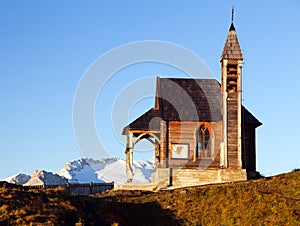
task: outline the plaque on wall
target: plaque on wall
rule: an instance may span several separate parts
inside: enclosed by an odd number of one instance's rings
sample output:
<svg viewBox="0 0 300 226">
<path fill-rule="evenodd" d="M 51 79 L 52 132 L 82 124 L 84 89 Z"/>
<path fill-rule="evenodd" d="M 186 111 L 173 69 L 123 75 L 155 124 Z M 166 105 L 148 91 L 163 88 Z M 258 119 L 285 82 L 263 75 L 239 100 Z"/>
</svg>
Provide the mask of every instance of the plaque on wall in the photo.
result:
<svg viewBox="0 0 300 226">
<path fill-rule="evenodd" d="M 172 144 L 172 156 L 170 156 L 174 159 L 188 159 L 189 145 L 187 144 Z"/>
</svg>

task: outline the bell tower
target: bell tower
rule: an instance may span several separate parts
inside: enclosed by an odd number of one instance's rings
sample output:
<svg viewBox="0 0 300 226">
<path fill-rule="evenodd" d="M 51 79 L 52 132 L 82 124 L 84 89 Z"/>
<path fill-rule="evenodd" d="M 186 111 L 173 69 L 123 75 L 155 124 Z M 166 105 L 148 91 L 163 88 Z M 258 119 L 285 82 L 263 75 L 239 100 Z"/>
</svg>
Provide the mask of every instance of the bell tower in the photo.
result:
<svg viewBox="0 0 300 226">
<path fill-rule="evenodd" d="M 242 66 L 243 58 L 242 53 L 236 33 L 233 21 L 234 12 L 234 8 L 232 8 L 232 19 L 231 24 L 223 50 L 220 60 L 221 65 L 222 83 L 222 98 L 223 130 L 223 145 L 221 153 L 221 166 L 225 168 L 242 168 L 242 147 L 241 102 L 241 93 L 242 89 L 241 85 L 242 77 Z"/>
</svg>

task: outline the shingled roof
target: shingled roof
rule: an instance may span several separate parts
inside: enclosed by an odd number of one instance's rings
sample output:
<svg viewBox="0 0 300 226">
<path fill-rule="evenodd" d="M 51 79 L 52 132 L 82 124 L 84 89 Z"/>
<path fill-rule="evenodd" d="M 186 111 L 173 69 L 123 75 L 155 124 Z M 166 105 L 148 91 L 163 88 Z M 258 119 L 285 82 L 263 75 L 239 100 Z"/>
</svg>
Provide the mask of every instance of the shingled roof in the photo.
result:
<svg viewBox="0 0 300 226">
<path fill-rule="evenodd" d="M 123 129 L 123 134 L 125 134 L 125 130 L 127 129 L 134 130 L 140 130 L 159 131 L 160 129 L 160 121 L 161 119 L 159 109 L 152 108 L 139 117 Z"/>
<path fill-rule="evenodd" d="M 230 59 L 243 60 L 242 52 L 240 47 L 238 39 L 236 33 L 235 28 L 233 23 L 232 23 L 229 30 L 228 34 L 223 50 L 221 57 L 221 61 L 223 59 Z"/>
<path fill-rule="evenodd" d="M 220 121 L 222 117 L 221 114 L 221 98 L 220 85 L 217 80 L 213 79 L 186 79 L 168 78 L 158 79 L 159 85 L 160 90 L 157 92 L 159 96 L 159 107 L 161 116 L 163 120 L 174 121 L 205 121 L 209 122 L 214 121 Z"/>
<path fill-rule="evenodd" d="M 189 79 L 167 78 L 161 78 L 157 77 L 156 94 L 157 102 L 155 107 L 151 109 L 124 128 L 123 135 L 127 129 L 132 130 L 143 130 L 160 131 L 160 120 L 171 121 L 197 121 L 214 122 L 222 120 L 221 90 L 219 82 L 214 79 Z M 253 124 L 257 126 L 262 125 L 248 110 L 243 107 L 243 118 L 244 122 Z"/>
<path fill-rule="evenodd" d="M 256 116 L 253 116 L 243 105 L 242 107 L 242 121 L 245 123 L 253 124 L 256 127 L 258 127 L 262 125 L 263 124 L 254 117 Z"/>
</svg>

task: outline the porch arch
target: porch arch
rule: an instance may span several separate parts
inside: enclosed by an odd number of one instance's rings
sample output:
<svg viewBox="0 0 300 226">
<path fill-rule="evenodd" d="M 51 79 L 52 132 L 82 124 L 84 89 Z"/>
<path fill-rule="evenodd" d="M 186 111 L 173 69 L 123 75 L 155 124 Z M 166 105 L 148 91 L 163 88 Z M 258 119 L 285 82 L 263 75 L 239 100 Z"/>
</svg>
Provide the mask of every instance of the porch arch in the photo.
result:
<svg viewBox="0 0 300 226">
<path fill-rule="evenodd" d="M 137 137 L 133 143 L 133 150 L 135 146 L 140 140 L 145 139 L 152 143 L 154 147 L 155 153 L 155 163 L 158 164 L 160 163 L 160 140 L 153 132 L 148 131 L 144 132 Z M 154 141 L 150 139 L 151 137 L 154 138 Z"/>
<path fill-rule="evenodd" d="M 134 131 L 127 131 L 126 136 L 127 134 L 127 145 L 125 150 L 126 158 L 126 166 L 127 182 L 132 182 L 133 176 L 133 170 L 132 166 L 133 162 L 133 153 L 134 147 L 137 143 L 138 142 L 143 139 L 146 139 L 154 145 L 155 151 L 155 162 L 159 164 L 160 160 L 160 148 L 161 142 L 160 140 L 153 132 L 149 131 L 145 131 L 143 132 L 135 138 L 134 139 L 133 132 Z M 150 139 L 150 138 L 154 138 L 154 141 Z"/>
<path fill-rule="evenodd" d="M 133 143 L 133 145 L 134 145 L 139 141 L 145 137 L 143 136 L 147 136 L 148 135 L 152 137 L 156 140 L 158 144 L 160 144 L 160 140 L 154 133 L 146 131 L 139 135 Z M 154 144 L 150 139 L 146 138 L 148 140 L 152 143 Z"/>
</svg>

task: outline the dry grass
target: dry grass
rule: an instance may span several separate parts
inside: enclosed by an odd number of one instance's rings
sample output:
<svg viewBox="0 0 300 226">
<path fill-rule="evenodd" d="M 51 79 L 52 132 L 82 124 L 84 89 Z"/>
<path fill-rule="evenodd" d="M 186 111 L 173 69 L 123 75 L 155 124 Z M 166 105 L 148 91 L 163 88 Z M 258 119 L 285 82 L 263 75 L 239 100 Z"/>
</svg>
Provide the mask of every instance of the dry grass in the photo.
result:
<svg viewBox="0 0 300 226">
<path fill-rule="evenodd" d="M 114 191 L 91 197 L 70 197 L 65 195 L 63 189 L 40 191 L 33 190 L 24 192 L 21 188 L 10 188 L 0 187 L 0 225 L 18 224 L 33 225 L 122 225 L 299 225 L 300 219 L 300 170 L 287 174 L 279 175 L 274 177 L 245 182 L 222 185 L 212 185 L 156 192 L 126 191 Z"/>
</svg>

